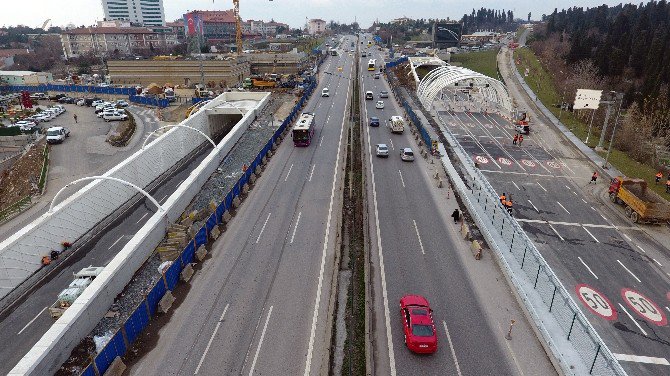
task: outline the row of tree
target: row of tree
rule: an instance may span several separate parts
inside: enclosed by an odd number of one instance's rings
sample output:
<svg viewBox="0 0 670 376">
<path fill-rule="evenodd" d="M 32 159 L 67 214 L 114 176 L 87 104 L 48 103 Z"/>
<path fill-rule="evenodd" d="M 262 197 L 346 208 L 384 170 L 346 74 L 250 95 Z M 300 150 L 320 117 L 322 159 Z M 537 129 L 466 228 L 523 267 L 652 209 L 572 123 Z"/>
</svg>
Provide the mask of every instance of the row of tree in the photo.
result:
<svg viewBox="0 0 670 376">
<path fill-rule="evenodd" d="M 514 19 L 513 11 L 498 10 L 481 8 L 478 10 L 473 9 L 470 15 L 466 14 L 463 17 L 461 21 L 463 25 L 463 34 L 469 34 L 479 30 L 492 30 L 511 31 L 517 28 Z"/>
</svg>

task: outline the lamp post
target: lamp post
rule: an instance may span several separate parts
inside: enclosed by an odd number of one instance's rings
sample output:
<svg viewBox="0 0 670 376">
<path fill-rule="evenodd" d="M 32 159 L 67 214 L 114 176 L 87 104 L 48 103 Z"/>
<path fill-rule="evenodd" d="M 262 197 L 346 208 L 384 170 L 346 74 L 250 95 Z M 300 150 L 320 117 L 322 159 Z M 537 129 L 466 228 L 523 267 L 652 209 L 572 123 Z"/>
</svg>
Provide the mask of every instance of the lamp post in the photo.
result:
<svg viewBox="0 0 670 376">
<path fill-rule="evenodd" d="M 610 141 L 608 149 L 604 163 L 602 167 L 605 169 L 609 169 L 608 162 L 608 161 L 613 145 L 614 138 L 617 126 L 619 121 L 622 104 L 623 97 L 623 93 L 618 93 L 616 98 L 620 100 L 616 118 Z"/>
</svg>

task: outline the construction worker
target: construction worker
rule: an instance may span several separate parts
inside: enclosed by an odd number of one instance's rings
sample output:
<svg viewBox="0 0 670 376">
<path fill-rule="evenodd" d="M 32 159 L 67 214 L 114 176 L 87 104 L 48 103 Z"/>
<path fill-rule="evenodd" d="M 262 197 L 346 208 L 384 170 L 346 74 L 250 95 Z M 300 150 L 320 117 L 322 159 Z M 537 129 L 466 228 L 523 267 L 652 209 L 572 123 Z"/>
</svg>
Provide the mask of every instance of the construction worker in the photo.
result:
<svg viewBox="0 0 670 376">
<path fill-rule="evenodd" d="M 502 194 L 500 197 L 500 201 L 503 206 L 505 205 L 506 199 L 506 195 L 507 194 L 503 193 Z"/>
<path fill-rule="evenodd" d="M 454 223 L 458 223 L 458 222 L 460 219 L 460 213 L 458 209 L 459 208 L 456 208 L 451 215 L 454 221 Z"/>
<path fill-rule="evenodd" d="M 662 172 L 660 170 L 655 176 L 655 183 L 658 184 L 663 176 Z"/>
<path fill-rule="evenodd" d="M 518 144 L 520 147 L 523 141 L 523 135 L 521 134 L 520 133 L 518 141 Z"/>
<path fill-rule="evenodd" d="M 588 183 L 590 184 L 592 183 L 597 184 L 597 181 L 598 175 L 597 171 L 594 171 L 593 176 L 592 174 L 591 181 Z"/>
<path fill-rule="evenodd" d="M 517 145 L 518 140 L 519 138 L 519 134 L 515 134 L 513 138 L 513 145 Z"/>
<path fill-rule="evenodd" d="M 513 204 L 511 199 L 505 201 L 505 207 L 510 215 L 512 214 L 512 210 Z"/>
<path fill-rule="evenodd" d="M 666 184 L 666 193 L 670 193 L 670 179 L 667 179 Z"/>
</svg>

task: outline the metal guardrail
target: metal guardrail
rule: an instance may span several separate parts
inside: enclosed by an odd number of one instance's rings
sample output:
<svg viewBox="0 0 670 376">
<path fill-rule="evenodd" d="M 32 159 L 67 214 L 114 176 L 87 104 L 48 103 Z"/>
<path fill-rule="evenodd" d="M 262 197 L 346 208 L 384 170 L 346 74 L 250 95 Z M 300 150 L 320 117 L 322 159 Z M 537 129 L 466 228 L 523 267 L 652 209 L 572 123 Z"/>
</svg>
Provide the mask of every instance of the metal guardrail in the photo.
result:
<svg viewBox="0 0 670 376">
<path fill-rule="evenodd" d="M 14 215 L 24 210 L 28 206 L 32 203 L 32 195 L 27 195 L 16 202 L 12 204 L 6 208 L 0 211 L 0 223 L 4 222 Z"/>
<path fill-rule="evenodd" d="M 523 274 L 515 274 L 515 278 L 520 278 L 529 283 L 541 299 L 544 307 L 533 307 L 533 302 L 529 299 L 525 300 L 526 305 L 530 305 L 529 310 L 547 310 L 559 326 L 561 333 L 579 355 L 589 373 L 595 375 L 626 375 L 624 370 L 576 304 L 572 297 L 516 220 L 501 206 L 497 194 L 484 175 L 475 165 L 466 152 L 451 133 L 444 121 L 438 115 L 438 119 L 443 125 L 443 134 L 464 167 L 462 171 L 465 187 L 470 192 L 460 195 L 469 208 L 475 208 L 473 215 L 479 219 L 477 224 L 484 233 L 488 233 L 491 237 L 502 240 L 501 244 L 490 244 L 508 263 L 514 261 Z M 558 358 L 562 354 L 556 354 Z"/>
</svg>

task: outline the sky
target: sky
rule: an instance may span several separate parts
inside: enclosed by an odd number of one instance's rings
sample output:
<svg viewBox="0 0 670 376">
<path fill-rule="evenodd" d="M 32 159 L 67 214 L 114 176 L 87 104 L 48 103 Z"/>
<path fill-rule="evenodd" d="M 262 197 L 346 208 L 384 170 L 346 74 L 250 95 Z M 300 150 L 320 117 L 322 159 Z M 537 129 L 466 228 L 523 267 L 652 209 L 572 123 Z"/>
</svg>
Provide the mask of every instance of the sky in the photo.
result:
<svg viewBox="0 0 670 376">
<path fill-rule="evenodd" d="M 507 10 L 511 9 L 516 17 L 526 18 L 529 11 L 532 19 L 539 20 L 542 14 L 549 14 L 556 8 L 562 9 L 574 6 L 593 7 L 603 4 L 618 5 L 622 0 L 546 0 L 542 1 L 528 0 L 366 0 L 240 0 L 240 12 L 242 19 L 271 20 L 287 23 L 292 27 L 303 27 L 306 18 L 320 18 L 328 21 L 333 20 L 343 23 L 350 23 L 356 20 L 363 27 L 368 28 L 375 19 L 385 22 L 399 17 L 420 18 L 447 18 L 459 20 L 463 14 L 482 7 Z M 71 23 L 75 25 L 92 25 L 103 18 L 102 0 L 0 0 L 0 26 L 10 26 L 21 24 L 33 27 L 41 26 L 46 19 L 51 18 L 52 25 L 65 26 Z M 232 8 L 232 0 L 163 0 L 166 20 L 171 22 L 190 10 L 226 10 Z"/>
</svg>

